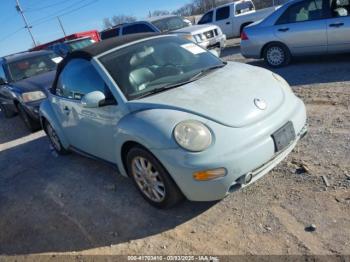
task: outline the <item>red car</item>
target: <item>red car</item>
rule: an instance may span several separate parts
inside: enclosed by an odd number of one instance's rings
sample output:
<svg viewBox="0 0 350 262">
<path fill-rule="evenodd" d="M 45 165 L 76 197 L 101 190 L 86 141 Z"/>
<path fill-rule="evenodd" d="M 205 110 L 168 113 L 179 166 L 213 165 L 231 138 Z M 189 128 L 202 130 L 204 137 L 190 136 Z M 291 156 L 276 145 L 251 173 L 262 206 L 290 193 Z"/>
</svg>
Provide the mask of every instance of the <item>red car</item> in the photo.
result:
<svg viewBox="0 0 350 262">
<path fill-rule="evenodd" d="M 75 33 L 64 37 L 35 47 L 29 50 L 30 51 L 47 50 L 51 50 L 62 56 L 64 56 L 68 53 L 85 47 L 97 42 L 100 42 L 101 40 L 99 33 L 97 30 L 92 30 L 90 31 Z"/>
</svg>

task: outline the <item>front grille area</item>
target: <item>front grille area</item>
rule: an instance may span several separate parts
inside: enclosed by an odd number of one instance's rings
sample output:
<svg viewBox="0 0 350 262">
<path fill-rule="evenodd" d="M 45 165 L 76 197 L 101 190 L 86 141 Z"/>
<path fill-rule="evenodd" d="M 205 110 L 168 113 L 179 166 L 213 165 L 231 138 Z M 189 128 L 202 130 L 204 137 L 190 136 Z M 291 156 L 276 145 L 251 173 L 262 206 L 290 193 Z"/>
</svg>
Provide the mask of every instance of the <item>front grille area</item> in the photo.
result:
<svg viewBox="0 0 350 262">
<path fill-rule="evenodd" d="M 207 31 L 202 34 L 204 35 L 206 39 L 210 39 L 214 37 L 215 35 L 215 34 L 214 30 L 209 30 L 211 31 Z"/>
</svg>

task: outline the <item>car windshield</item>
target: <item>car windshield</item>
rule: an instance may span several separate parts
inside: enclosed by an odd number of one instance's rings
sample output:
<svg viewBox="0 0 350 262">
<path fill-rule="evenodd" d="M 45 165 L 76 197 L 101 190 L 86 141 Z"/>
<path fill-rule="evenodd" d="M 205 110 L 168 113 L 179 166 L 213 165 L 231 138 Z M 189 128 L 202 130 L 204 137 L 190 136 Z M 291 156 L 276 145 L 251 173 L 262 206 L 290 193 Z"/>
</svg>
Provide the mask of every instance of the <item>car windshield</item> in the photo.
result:
<svg viewBox="0 0 350 262">
<path fill-rule="evenodd" d="M 67 42 L 68 47 L 69 45 L 70 52 L 84 48 L 91 45 L 96 42 L 92 39 L 90 38 L 87 38 L 83 39 L 79 39 L 71 42 Z"/>
<path fill-rule="evenodd" d="M 182 85 L 191 81 L 194 81 L 212 70 L 225 65 L 219 58 L 194 43 L 182 38 L 174 36 L 165 36 L 146 40 L 120 49 L 107 54 L 100 58 L 101 62 L 110 74 L 126 97 L 130 100 L 139 98 Z"/>
<path fill-rule="evenodd" d="M 8 69 L 11 80 L 13 82 L 19 81 L 23 79 L 29 78 L 47 72 L 51 71 L 56 70 L 58 63 L 63 59 L 55 54 L 51 53 L 49 54 L 42 54 L 15 61 L 8 64 Z"/>
<path fill-rule="evenodd" d="M 156 27 L 162 32 L 167 32 L 176 30 L 189 26 L 189 24 L 184 21 L 181 17 L 169 17 L 167 18 L 160 19 L 158 20 L 152 21 L 152 24 Z"/>
</svg>

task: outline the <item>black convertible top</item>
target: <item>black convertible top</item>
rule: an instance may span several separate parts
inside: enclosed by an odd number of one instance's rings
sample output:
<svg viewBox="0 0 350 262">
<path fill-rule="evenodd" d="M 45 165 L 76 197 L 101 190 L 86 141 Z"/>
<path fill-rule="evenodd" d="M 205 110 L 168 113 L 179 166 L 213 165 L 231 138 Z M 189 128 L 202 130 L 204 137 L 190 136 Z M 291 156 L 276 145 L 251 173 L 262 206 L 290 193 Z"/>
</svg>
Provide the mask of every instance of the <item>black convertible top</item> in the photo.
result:
<svg viewBox="0 0 350 262">
<path fill-rule="evenodd" d="M 133 34 L 117 37 L 110 38 L 89 46 L 77 51 L 71 52 L 73 53 L 68 54 L 65 60 L 69 60 L 72 58 L 78 58 L 80 57 L 86 59 L 90 59 L 109 50 L 123 45 L 131 42 L 144 39 L 150 37 L 160 35 L 159 33 L 142 33 L 140 34 Z"/>
</svg>

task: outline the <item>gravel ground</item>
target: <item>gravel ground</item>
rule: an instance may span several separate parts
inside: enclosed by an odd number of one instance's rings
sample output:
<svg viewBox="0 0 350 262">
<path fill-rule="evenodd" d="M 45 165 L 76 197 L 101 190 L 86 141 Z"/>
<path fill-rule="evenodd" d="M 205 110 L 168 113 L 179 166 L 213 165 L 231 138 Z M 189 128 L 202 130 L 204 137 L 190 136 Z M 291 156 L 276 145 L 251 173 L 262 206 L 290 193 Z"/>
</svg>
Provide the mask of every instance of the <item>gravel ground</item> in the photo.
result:
<svg viewBox="0 0 350 262">
<path fill-rule="evenodd" d="M 204 203 L 186 202 L 176 208 L 165 211 L 154 209 L 145 202 L 128 179 L 118 176 L 115 170 L 103 163 L 74 154 L 59 158 L 50 148 L 43 132 L 28 134 L 19 118 L 7 119 L 0 115 L 0 254 L 8 255 L 51 254 L 105 254 L 191 254 L 195 255 L 208 254 L 222 255 L 227 254 L 350 254 L 350 79 L 350 56 L 301 58 L 291 65 L 275 71 L 287 79 L 296 93 L 306 103 L 310 127 L 307 135 L 288 158 L 266 176 L 253 185 L 229 196 L 220 202 Z M 222 55 L 224 59 L 245 62 L 258 66 L 264 66 L 261 61 L 245 60 L 239 53 L 237 42 L 232 41 Z M 307 232 L 304 228 L 311 224 L 316 225 L 316 232 Z M 329 186 L 324 185 L 323 175 L 327 179 Z"/>
</svg>

